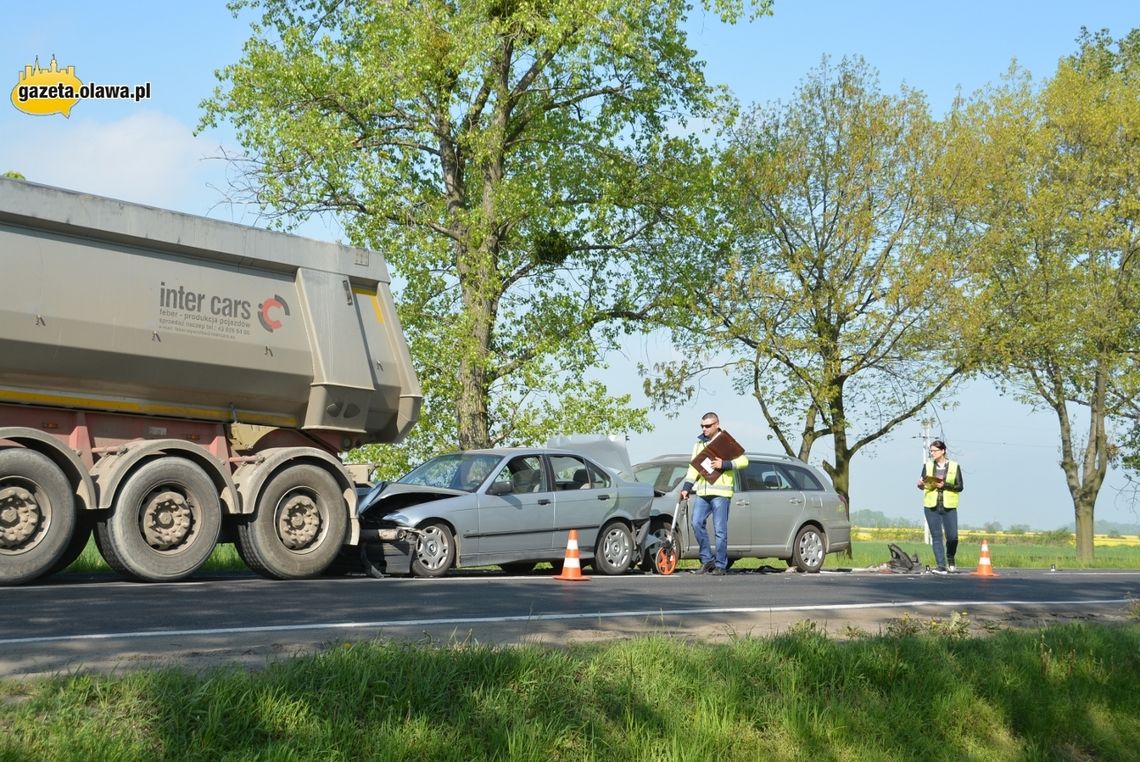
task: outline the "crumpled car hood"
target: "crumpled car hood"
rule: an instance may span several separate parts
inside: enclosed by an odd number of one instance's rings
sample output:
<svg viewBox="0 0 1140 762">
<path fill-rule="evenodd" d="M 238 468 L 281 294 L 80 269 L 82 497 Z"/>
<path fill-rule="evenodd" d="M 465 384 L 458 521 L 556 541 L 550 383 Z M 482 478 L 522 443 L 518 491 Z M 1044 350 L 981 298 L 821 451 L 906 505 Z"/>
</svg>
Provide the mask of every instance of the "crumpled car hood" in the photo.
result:
<svg viewBox="0 0 1140 762">
<path fill-rule="evenodd" d="M 422 504 L 438 500 L 470 495 L 472 494 L 461 490 L 395 483 L 389 483 L 377 494 L 370 494 L 359 507 L 358 514 L 362 516 L 367 515 L 372 517 L 384 515 L 410 506 Z"/>
</svg>

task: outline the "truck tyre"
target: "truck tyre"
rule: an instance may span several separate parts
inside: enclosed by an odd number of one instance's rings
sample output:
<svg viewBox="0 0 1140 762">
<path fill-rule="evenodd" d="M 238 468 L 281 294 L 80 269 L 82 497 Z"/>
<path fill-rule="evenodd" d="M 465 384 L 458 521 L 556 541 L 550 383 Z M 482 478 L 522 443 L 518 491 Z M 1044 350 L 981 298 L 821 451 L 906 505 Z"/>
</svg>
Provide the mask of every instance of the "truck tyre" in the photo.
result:
<svg viewBox="0 0 1140 762">
<path fill-rule="evenodd" d="M 90 510 L 77 510 L 75 525 L 70 542 L 48 573 L 52 574 L 63 571 L 80 557 L 90 541 L 96 522 L 95 516 Z"/>
<path fill-rule="evenodd" d="M 241 556 L 252 570 L 263 576 L 278 579 L 296 579 L 318 576 L 335 560 L 347 535 L 347 509 L 342 492 L 333 476 L 321 467 L 306 464 L 287 467 L 272 477 L 257 500 L 255 513 L 238 524 L 237 545 Z"/>
<path fill-rule="evenodd" d="M 60 469 L 46 455 L 24 448 L 11 448 L 0 451 L 0 584 L 13 585 L 33 580 L 51 571 L 68 546 L 75 526 L 75 501 L 70 484 Z"/>
<path fill-rule="evenodd" d="M 217 488 L 202 468 L 186 458 L 162 457 L 145 463 L 129 475 L 115 500 L 111 514 L 96 525 L 96 542 L 105 560 L 113 569 L 130 578 L 142 581 L 171 582 L 190 576 L 206 562 L 215 547 L 221 529 L 221 507 Z"/>
</svg>

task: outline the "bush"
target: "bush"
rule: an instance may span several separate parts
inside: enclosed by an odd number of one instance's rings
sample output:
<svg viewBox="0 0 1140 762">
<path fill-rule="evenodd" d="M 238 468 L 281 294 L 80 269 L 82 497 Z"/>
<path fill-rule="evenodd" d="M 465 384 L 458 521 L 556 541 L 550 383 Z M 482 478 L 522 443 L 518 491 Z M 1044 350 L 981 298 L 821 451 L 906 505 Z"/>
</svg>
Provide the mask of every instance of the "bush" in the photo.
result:
<svg viewBox="0 0 1140 762">
<path fill-rule="evenodd" d="M 1037 540 L 1042 544 L 1059 545 L 1065 545 L 1074 543 L 1074 533 L 1065 527 L 1053 530 L 1045 531 L 1038 534 Z"/>
</svg>

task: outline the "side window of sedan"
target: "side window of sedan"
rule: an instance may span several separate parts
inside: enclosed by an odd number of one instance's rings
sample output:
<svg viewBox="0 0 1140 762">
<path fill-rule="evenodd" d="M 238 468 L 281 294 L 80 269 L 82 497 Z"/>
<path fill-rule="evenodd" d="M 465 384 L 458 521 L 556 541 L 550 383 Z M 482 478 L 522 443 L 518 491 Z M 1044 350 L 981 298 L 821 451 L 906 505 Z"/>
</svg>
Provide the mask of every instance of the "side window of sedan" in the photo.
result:
<svg viewBox="0 0 1140 762">
<path fill-rule="evenodd" d="M 494 485 L 500 493 L 521 494 L 544 491 L 544 482 L 541 458 L 537 456 L 522 456 L 511 459 L 495 478 Z"/>
<path fill-rule="evenodd" d="M 609 488 L 612 483 L 610 476 L 595 466 L 591 463 L 586 463 L 591 480 L 591 484 L 593 488 Z"/>
<path fill-rule="evenodd" d="M 565 455 L 553 455 L 549 457 L 557 489 L 562 490 L 588 489 L 592 486 L 590 472 L 585 461 L 573 456 Z"/>
</svg>

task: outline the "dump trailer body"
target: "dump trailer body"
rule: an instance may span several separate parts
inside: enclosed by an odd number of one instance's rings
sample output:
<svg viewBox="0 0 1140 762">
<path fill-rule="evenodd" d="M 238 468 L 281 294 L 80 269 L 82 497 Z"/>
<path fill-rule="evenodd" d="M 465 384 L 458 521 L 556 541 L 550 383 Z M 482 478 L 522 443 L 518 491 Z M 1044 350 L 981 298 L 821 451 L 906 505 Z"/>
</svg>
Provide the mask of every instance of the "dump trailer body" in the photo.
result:
<svg viewBox="0 0 1140 762">
<path fill-rule="evenodd" d="M 238 530 L 268 521 L 270 535 L 285 536 L 290 524 L 313 519 L 312 507 L 335 487 L 341 498 L 346 538 L 353 539 L 355 491 L 336 454 L 368 442 L 399 442 L 419 417 L 421 393 L 395 309 L 386 262 L 374 252 L 29 183 L 0 179 L 0 491 L 9 486 L 7 507 L 0 497 L 0 581 L 25 581 L 30 572 L 15 561 L 45 542 L 53 524 L 67 525 L 65 499 L 44 486 L 57 476 L 20 448 L 40 454 L 60 470 L 72 488 L 75 535 L 92 523 L 109 562 L 132 577 L 166 579 L 170 573 L 152 575 L 129 558 L 133 552 L 187 553 L 168 538 L 143 537 L 142 548 L 120 536 L 135 519 L 188 522 L 213 534 L 211 511 L 243 518 Z M 174 476 L 151 476 L 151 490 L 142 495 L 131 477 L 142 465 L 178 458 Z M 272 576 L 302 576 L 277 569 L 259 542 L 239 541 L 239 548 L 256 569 Z M 286 470 L 295 485 L 260 517 L 258 501 Z M 181 479 L 203 492 L 199 471 L 218 489 L 212 497 L 178 484 Z M 294 470 L 304 464 L 321 484 L 309 484 Z M 167 488 L 177 496 L 163 504 L 153 497 Z M 120 500 L 124 491 L 141 506 L 127 506 Z M 17 465 L 6 476 L 4 457 Z M 338 546 L 344 537 L 322 538 Z M 297 567 L 307 575 L 316 564 Z"/>
</svg>

